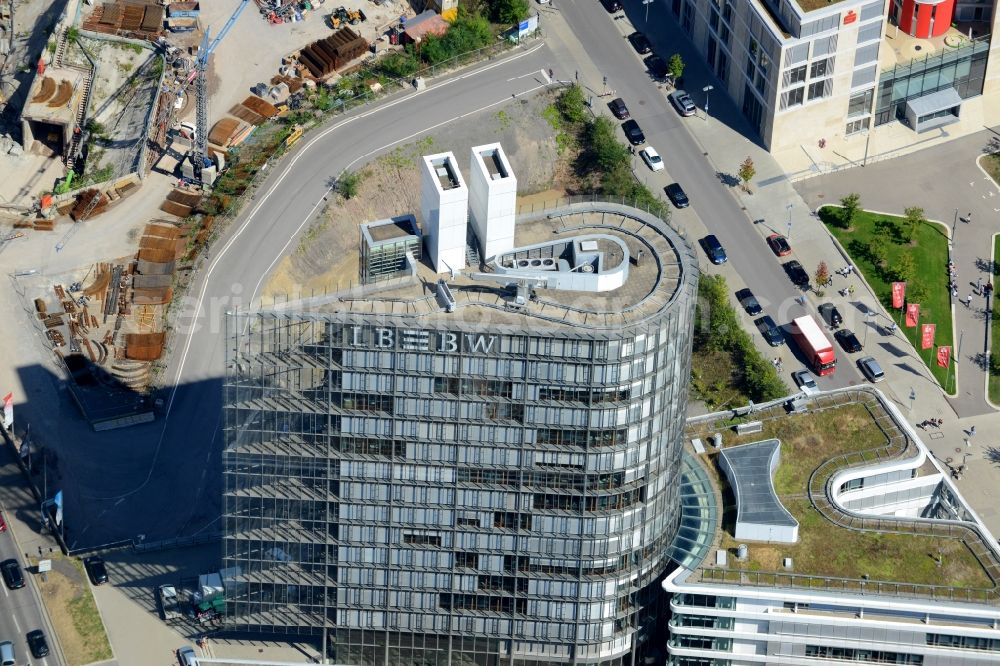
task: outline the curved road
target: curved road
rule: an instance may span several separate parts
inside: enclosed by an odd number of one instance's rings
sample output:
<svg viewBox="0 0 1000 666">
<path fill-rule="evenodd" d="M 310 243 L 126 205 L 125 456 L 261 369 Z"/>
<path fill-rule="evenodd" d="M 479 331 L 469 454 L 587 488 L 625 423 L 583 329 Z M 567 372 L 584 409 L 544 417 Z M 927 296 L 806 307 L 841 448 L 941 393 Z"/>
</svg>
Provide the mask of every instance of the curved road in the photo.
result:
<svg viewBox="0 0 1000 666">
<path fill-rule="evenodd" d="M 553 55 L 543 43 L 530 43 L 503 59 L 487 62 L 457 76 L 431 84 L 423 90 L 402 92 L 374 107 L 357 110 L 334 121 L 329 127 L 313 133 L 262 183 L 250 210 L 239 217 L 217 243 L 209 264 L 181 303 L 174 325 L 175 349 L 163 377 L 172 388 L 166 398 L 167 416 L 151 424 L 108 433 L 78 434 L 88 440 L 62 461 L 76 479 L 66 479 L 67 530 L 70 547 L 91 546 L 140 535 L 148 541 L 219 528 L 221 489 L 219 446 L 225 347 L 224 312 L 249 305 L 257 295 L 265 278 L 325 202 L 333 180 L 342 172 L 448 123 L 510 102 L 517 96 L 534 93 L 550 84 L 545 73 Z"/>
</svg>

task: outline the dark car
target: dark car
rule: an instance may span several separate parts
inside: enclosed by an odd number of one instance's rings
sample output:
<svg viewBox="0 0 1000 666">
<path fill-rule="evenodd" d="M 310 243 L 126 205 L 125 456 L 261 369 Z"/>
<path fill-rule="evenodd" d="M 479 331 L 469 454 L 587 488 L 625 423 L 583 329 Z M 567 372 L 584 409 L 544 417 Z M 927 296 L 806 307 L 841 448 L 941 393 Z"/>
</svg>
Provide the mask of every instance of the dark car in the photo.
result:
<svg viewBox="0 0 1000 666">
<path fill-rule="evenodd" d="M 601 3 L 604 7 L 609 13 L 614 13 L 619 11 L 623 8 L 619 0 L 601 0 Z"/>
<path fill-rule="evenodd" d="M 27 644 L 32 655 L 37 658 L 46 657 L 49 653 L 49 647 L 44 633 L 41 629 L 37 629 L 26 634 Z"/>
<path fill-rule="evenodd" d="M 689 201 L 688 197 L 683 189 L 679 184 L 675 182 L 665 187 L 665 193 L 673 204 L 678 208 L 685 208 L 689 206 Z"/>
<path fill-rule="evenodd" d="M 755 320 L 754 322 L 757 328 L 769 345 L 773 347 L 779 346 L 784 343 L 784 337 L 780 329 L 770 316 L 766 315 Z"/>
<path fill-rule="evenodd" d="M 645 136 L 638 124 L 635 120 L 631 119 L 622 124 L 622 128 L 629 141 L 634 145 L 638 145 L 645 142 Z"/>
<path fill-rule="evenodd" d="M 3 578 L 5 583 L 9 589 L 16 589 L 24 587 L 25 583 L 23 574 L 19 563 L 14 559 L 7 559 L 0 563 L 0 574 Z"/>
<path fill-rule="evenodd" d="M 701 246 L 712 263 L 717 265 L 725 263 L 728 258 L 724 249 L 715 235 L 708 235 L 701 240 Z"/>
<path fill-rule="evenodd" d="M 692 116 L 696 113 L 696 107 L 694 102 L 688 93 L 682 90 L 676 90 L 667 97 L 680 115 L 687 117 Z"/>
<path fill-rule="evenodd" d="M 854 333 L 848 329 L 840 329 L 833 335 L 846 353 L 856 353 L 862 351 L 862 345 Z"/>
<path fill-rule="evenodd" d="M 820 315 L 825 322 L 832 328 L 838 328 L 843 322 L 843 317 L 839 311 L 833 303 L 828 302 L 820 305 L 818 309 Z"/>
<path fill-rule="evenodd" d="M 781 257 L 785 256 L 791 253 L 792 250 L 788 241 L 785 237 L 779 234 L 772 234 L 767 237 L 767 243 L 776 256 Z"/>
<path fill-rule="evenodd" d="M 649 74 L 656 79 L 666 79 L 668 72 L 667 64 L 660 56 L 653 54 L 644 59 L 644 63 Z"/>
<path fill-rule="evenodd" d="M 805 288 L 809 286 L 809 277 L 807 273 L 797 260 L 792 260 L 782 265 L 785 271 L 792 283 L 801 288 Z"/>
<path fill-rule="evenodd" d="M 92 556 L 84 559 L 84 565 L 89 578 L 93 585 L 100 585 L 108 582 L 108 576 L 106 567 L 102 558 L 98 556 Z"/>
<path fill-rule="evenodd" d="M 623 99 L 621 98 L 615 98 L 608 104 L 609 108 L 616 118 L 623 120 L 629 119 L 630 115 L 629 111 Z"/>
<path fill-rule="evenodd" d="M 736 292 L 735 294 L 740 304 L 750 316 L 754 316 L 760 313 L 762 309 L 758 301 L 749 288 L 745 288 Z"/>
<path fill-rule="evenodd" d="M 651 52 L 652 48 L 648 38 L 642 33 L 637 31 L 628 36 L 628 40 L 639 54 L 647 54 Z"/>
</svg>

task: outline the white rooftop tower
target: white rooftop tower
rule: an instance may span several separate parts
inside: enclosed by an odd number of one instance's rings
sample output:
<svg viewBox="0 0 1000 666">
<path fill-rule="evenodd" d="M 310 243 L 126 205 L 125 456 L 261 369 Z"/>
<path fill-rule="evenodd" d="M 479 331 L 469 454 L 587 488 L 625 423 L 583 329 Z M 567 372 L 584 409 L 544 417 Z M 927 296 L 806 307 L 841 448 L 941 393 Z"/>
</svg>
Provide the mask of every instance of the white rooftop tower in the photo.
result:
<svg viewBox="0 0 1000 666">
<path fill-rule="evenodd" d="M 424 227 L 424 235 L 429 256 L 436 272 L 441 273 L 464 269 L 466 265 L 466 245 L 469 191 L 462 178 L 453 152 L 423 156 L 422 191 L 421 209 Z"/>
<path fill-rule="evenodd" d="M 470 184 L 470 215 L 484 261 L 514 248 L 517 181 L 500 143 L 494 143 L 471 148 Z"/>
</svg>

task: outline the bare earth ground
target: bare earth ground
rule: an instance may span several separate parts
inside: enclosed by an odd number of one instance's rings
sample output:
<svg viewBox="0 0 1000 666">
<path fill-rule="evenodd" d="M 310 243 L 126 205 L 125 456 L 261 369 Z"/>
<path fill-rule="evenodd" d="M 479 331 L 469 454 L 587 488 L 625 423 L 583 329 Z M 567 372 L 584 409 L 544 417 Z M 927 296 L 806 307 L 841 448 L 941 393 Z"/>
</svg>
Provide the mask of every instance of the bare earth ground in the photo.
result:
<svg viewBox="0 0 1000 666">
<path fill-rule="evenodd" d="M 502 144 L 518 181 L 518 191 L 540 201 L 551 201 L 561 196 L 562 164 L 565 156 L 558 155 L 552 129 L 541 113 L 554 98 L 549 95 L 540 95 L 505 107 L 500 112 L 490 112 L 468 117 L 418 141 L 395 149 L 362 169 L 364 176 L 356 197 L 346 201 L 339 197 L 325 209 L 301 238 L 295 250 L 281 261 L 269 278 L 262 294 L 262 300 L 292 296 L 296 298 L 349 288 L 357 282 L 358 227 L 361 223 L 411 213 L 421 222 L 419 157 L 423 155 L 449 151 L 454 153 L 463 173 L 467 178 L 471 147 L 498 141 Z"/>
<path fill-rule="evenodd" d="M 48 614 L 59 637 L 59 641 L 69 666 L 78 666 L 112 658 L 112 653 L 103 624 L 84 573 L 80 560 L 65 558 L 57 553 L 49 556 L 52 560 L 52 570 L 46 574 L 47 581 L 39 581 L 39 587 Z M 37 558 L 32 558 L 31 566 L 37 566 Z"/>
</svg>

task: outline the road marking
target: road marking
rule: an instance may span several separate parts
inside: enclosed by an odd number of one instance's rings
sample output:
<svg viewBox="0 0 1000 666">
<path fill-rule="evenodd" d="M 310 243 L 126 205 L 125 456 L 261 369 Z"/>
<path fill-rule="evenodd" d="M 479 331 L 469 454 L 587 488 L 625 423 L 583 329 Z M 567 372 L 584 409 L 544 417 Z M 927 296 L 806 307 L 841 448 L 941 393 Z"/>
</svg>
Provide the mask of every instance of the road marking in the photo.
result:
<svg viewBox="0 0 1000 666">
<path fill-rule="evenodd" d="M 395 141 L 386 144 L 354 159 L 345 167 L 341 175 L 359 161 L 368 157 L 386 150 L 396 145 L 410 140 L 420 135 L 428 133 L 438 128 L 471 115 L 478 114 L 497 105 L 508 103 L 513 99 L 507 96 L 487 105 L 443 121 Z M 313 214 L 333 188 L 331 186 L 323 197 L 319 199 L 268 267 L 262 274 L 251 295 L 249 303 L 251 310 L 263 282 L 277 262 L 283 258 L 287 249 L 304 227 L 311 219 Z M 540 85 L 518 93 L 520 95 L 529 94 L 548 86 Z M 526 76 L 535 76 L 535 71 Z"/>
<path fill-rule="evenodd" d="M 285 179 L 299 159 L 308 152 L 311 147 L 327 135 L 349 123 L 365 118 L 411 100 L 415 97 L 434 91 L 458 81 L 476 76 L 533 54 L 544 46 L 545 42 L 540 42 L 523 52 L 434 85 L 403 95 L 399 98 L 337 123 L 318 133 L 304 145 L 300 151 L 289 161 L 279 178 L 261 198 L 210 264 L 203 279 L 194 310 L 195 318 L 202 309 L 204 298 L 214 269 L 239 236 L 245 231 L 259 210 Z M 179 362 L 164 415 L 164 422 L 145 480 L 132 490 L 117 496 L 102 498 L 91 498 L 98 500 L 124 499 L 142 490 L 151 480 L 166 435 L 173 404 L 194 336 L 193 332 L 188 334 Z"/>
<path fill-rule="evenodd" d="M 11 613 L 11 619 L 12 619 L 19 634 L 21 631 L 20 627 L 15 614 Z"/>
</svg>

